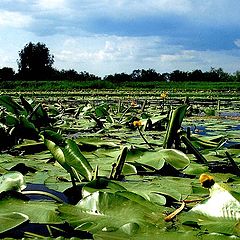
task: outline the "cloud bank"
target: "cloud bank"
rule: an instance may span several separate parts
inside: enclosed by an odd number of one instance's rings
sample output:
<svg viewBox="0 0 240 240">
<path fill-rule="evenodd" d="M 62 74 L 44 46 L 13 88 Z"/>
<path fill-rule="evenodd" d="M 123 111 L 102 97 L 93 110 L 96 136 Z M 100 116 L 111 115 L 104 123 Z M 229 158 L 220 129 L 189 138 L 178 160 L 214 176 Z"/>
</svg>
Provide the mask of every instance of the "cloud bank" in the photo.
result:
<svg viewBox="0 0 240 240">
<path fill-rule="evenodd" d="M 161 0 L 157 1 L 129 0 L 102 1 L 90 0 L 1 0 L 0 7 L 0 52 L 1 56 L 0 67 L 9 66 L 17 68 L 16 63 L 18 52 L 29 42 L 43 42 L 49 47 L 50 51 L 55 57 L 55 67 L 67 69 L 73 68 L 79 71 L 88 71 L 101 76 L 118 72 L 130 72 L 135 69 L 142 68 L 153 68 L 160 72 L 168 72 L 177 69 L 190 71 L 196 69 L 208 70 L 212 67 L 221 67 L 226 71 L 232 72 L 239 70 L 240 62 L 240 17 L 239 13 L 240 7 L 239 0 L 204 0 L 200 1 L 190 0 Z"/>
</svg>

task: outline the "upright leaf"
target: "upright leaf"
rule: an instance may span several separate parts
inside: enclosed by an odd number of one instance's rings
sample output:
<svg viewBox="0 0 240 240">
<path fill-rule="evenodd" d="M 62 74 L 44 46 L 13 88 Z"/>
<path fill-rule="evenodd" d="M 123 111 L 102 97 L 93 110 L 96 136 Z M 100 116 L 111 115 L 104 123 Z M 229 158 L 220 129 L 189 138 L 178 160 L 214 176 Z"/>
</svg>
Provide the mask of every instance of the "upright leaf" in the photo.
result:
<svg viewBox="0 0 240 240">
<path fill-rule="evenodd" d="M 33 108 L 29 102 L 21 95 L 20 97 L 21 103 L 24 108 L 27 112 L 28 114 L 32 112 Z"/>
<path fill-rule="evenodd" d="M 76 173 L 72 168 L 66 161 L 62 148 L 64 148 L 65 144 L 63 137 L 59 134 L 49 130 L 50 131 L 45 131 L 41 133 L 42 136 L 44 140 L 44 143 L 47 147 L 53 156 L 58 162 L 71 176 L 77 178 L 75 179 L 79 179 L 78 175 L 76 175 Z"/>
<path fill-rule="evenodd" d="M 165 148 L 171 148 L 176 139 L 178 130 L 180 129 L 181 125 L 187 109 L 187 105 L 182 105 L 176 109 L 171 111 L 169 121 L 167 128 L 167 130 L 164 141 L 163 146 Z"/>
<path fill-rule="evenodd" d="M 12 99 L 12 97 L 5 95 L 1 95 L 0 98 L 0 105 L 1 105 L 7 109 L 7 111 L 11 112 L 12 113 L 17 115 L 17 116 L 21 114 L 26 115 L 26 111 L 17 103 Z"/>
<path fill-rule="evenodd" d="M 66 145 L 63 149 L 63 151 L 67 164 L 71 166 L 75 169 L 77 170 L 77 172 L 87 180 L 90 181 L 92 178 L 92 174 L 93 170 L 90 164 L 83 154 L 81 152 L 77 144 L 73 140 L 69 139 L 66 140 Z"/>
</svg>

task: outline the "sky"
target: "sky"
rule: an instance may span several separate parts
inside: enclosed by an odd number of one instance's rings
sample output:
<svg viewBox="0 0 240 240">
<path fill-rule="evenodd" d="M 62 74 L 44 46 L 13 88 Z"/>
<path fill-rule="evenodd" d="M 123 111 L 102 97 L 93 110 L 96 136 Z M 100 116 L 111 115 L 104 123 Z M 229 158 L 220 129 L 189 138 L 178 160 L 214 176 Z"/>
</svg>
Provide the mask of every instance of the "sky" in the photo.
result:
<svg viewBox="0 0 240 240">
<path fill-rule="evenodd" d="M 28 42 L 36 43 L 40 42 L 46 44 L 55 60 L 53 67 L 60 70 L 74 69 L 79 72 L 86 71 L 101 77 L 112 74 L 125 72 L 129 74 L 136 69 L 155 69 L 158 73 L 171 72 L 175 70 L 190 71 L 198 69 L 208 71 L 212 68 L 223 68 L 225 72 L 233 73 L 240 70 L 240 0 L 127 0 L 0 0 L 0 67 L 11 67 L 17 72 L 17 61 L 20 52 Z"/>
</svg>

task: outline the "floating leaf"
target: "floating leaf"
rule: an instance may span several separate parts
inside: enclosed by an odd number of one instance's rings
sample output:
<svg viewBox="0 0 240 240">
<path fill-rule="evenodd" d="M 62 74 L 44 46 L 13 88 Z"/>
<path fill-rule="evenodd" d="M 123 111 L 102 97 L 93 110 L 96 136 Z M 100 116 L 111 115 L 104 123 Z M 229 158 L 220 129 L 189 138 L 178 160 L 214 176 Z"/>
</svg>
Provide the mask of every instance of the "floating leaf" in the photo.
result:
<svg viewBox="0 0 240 240">
<path fill-rule="evenodd" d="M 97 191 L 111 192 L 114 193 L 118 191 L 122 191 L 126 190 L 122 185 L 118 184 L 118 182 L 117 181 L 109 180 L 110 179 L 100 177 L 100 178 L 97 179 L 85 184 L 82 190 L 82 194 L 84 198 L 85 197 Z"/>
<path fill-rule="evenodd" d="M 135 168 L 133 165 L 126 163 L 125 162 L 122 170 L 122 173 L 124 176 L 133 174 L 137 174 L 136 166 Z"/>
<path fill-rule="evenodd" d="M 10 199 L 1 199 L 0 204 L 0 214 L 11 214 L 12 212 L 16 212 L 24 214 L 28 216 L 31 223 L 43 223 L 41 224 L 48 223 L 54 223 L 58 224 L 63 222 L 59 217 L 57 212 L 57 208 L 58 206 L 55 202 L 45 201 L 47 202 L 37 201 L 25 201 L 18 199 L 12 198 L 8 198 Z"/>
<path fill-rule="evenodd" d="M 0 177 L 0 192 L 12 190 L 19 191 L 23 190 L 26 186 L 25 184 L 24 177 L 20 172 L 10 172 L 5 174 Z"/>
<path fill-rule="evenodd" d="M 156 152 L 145 152 L 136 162 L 153 168 L 157 170 L 159 170 L 163 167 L 165 163 L 167 163 L 174 167 L 175 169 L 180 170 L 185 168 L 189 165 L 190 161 L 186 154 L 178 150 L 174 149 L 163 149 Z"/>
<path fill-rule="evenodd" d="M 226 239 L 228 235 L 230 239 L 234 238 L 234 235 L 239 237 L 240 235 L 239 221 L 238 221 L 231 219 L 227 219 L 209 216 L 200 214 L 193 212 L 189 212 L 183 214 L 179 216 L 181 221 L 184 225 L 192 226 L 196 228 L 200 228 L 202 232 L 206 232 L 215 234 L 216 238 L 214 239 L 221 239 L 221 235 L 218 234 L 223 234 L 224 238 L 222 239 Z M 209 239 L 208 236 L 207 239 Z"/>
<path fill-rule="evenodd" d="M 86 230 L 92 233 L 110 232 L 109 238 L 112 232 L 120 231 L 122 234 L 126 234 L 125 237 L 137 234 L 139 232 L 144 232 L 150 228 L 157 230 L 158 220 L 162 213 L 160 208 L 146 200 L 142 199 L 141 205 L 139 202 L 139 196 L 136 194 L 137 201 L 134 201 L 134 197 L 130 199 L 125 196 L 122 196 L 117 193 L 96 192 L 81 200 L 77 206 L 73 206 L 65 205 L 58 207 L 62 218 L 67 220 L 68 223 L 79 230 Z M 150 205 L 144 205 L 146 201 Z"/>
<path fill-rule="evenodd" d="M 12 229 L 13 229 L 26 222 L 29 220 L 28 216 L 24 214 L 15 212 L 10 212 L 12 213 L 4 213 L 0 214 L 0 233 L 3 233 Z"/>
</svg>

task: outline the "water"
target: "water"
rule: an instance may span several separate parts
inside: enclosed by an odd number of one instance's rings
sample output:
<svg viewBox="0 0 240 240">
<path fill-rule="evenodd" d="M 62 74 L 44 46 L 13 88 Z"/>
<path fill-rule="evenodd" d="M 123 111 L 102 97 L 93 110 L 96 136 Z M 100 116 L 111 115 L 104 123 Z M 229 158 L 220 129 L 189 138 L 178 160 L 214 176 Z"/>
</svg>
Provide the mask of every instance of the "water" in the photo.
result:
<svg viewBox="0 0 240 240">
<path fill-rule="evenodd" d="M 240 112 L 219 112 L 219 116 L 222 117 L 240 117 Z"/>
</svg>

